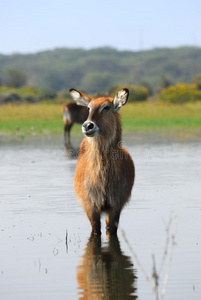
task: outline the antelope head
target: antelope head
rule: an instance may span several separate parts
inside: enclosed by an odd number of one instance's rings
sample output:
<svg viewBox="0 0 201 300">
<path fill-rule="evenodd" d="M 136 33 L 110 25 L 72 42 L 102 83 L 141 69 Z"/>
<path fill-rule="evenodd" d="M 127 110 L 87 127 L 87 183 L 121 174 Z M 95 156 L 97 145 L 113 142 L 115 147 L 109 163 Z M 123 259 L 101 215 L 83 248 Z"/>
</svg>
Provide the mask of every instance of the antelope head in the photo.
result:
<svg viewBox="0 0 201 300">
<path fill-rule="evenodd" d="M 116 128 L 116 118 L 117 120 L 116 114 L 121 107 L 126 104 L 129 94 L 129 90 L 125 88 L 118 92 L 115 98 L 107 97 L 101 97 L 93 98 L 89 96 L 74 89 L 70 89 L 69 92 L 74 100 L 79 105 L 88 107 L 89 111 L 88 119 L 83 123 L 82 128 L 82 132 L 88 137 L 93 137 L 104 136 L 106 139 L 114 135 Z"/>
</svg>

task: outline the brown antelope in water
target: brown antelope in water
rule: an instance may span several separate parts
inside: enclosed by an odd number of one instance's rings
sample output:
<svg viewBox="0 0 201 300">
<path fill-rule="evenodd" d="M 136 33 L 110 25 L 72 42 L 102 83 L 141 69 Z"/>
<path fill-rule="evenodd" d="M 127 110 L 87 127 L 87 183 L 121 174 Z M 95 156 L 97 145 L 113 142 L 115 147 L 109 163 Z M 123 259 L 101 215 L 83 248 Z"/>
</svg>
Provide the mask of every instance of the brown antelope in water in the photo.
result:
<svg viewBox="0 0 201 300">
<path fill-rule="evenodd" d="M 82 124 L 87 118 L 88 116 L 88 109 L 85 107 L 76 105 L 76 103 L 70 103 L 62 107 L 62 116 L 64 123 L 64 141 L 66 144 L 70 144 L 70 131 L 74 123 Z"/>
<path fill-rule="evenodd" d="M 80 151 L 77 163 L 74 182 L 74 186 L 77 198 L 83 207 L 91 223 L 93 233 L 101 234 L 101 228 L 100 217 L 103 212 L 107 213 L 106 222 L 107 233 L 116 234 L 121 210 L 129 199 L 134 181 L 134 176 L 135 172 L 133 162 L 129 154 L 121 144 L 121 125 L 118 111 L 127 101 L 129 92 L 126 88 L 118 92 L 115 98 L 105 97 L 92 98 L 72 88 L 69 92 L 78 105 L 88 107 L 89 111 L 88 119 L 82 124 L 82 131 L 86 136 L 83 140 L 80 146 Z"/>
</svg>

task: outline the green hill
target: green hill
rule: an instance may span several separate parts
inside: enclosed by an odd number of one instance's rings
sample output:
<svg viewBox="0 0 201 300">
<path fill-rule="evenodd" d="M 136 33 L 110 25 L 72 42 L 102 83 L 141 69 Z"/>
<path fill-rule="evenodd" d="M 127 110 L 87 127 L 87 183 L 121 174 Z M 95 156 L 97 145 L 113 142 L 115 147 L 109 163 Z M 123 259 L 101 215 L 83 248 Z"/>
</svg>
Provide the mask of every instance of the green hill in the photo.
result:
<svg viewBox="0 0 201 300">
<path fill-rule="evenodd" d="M 26 84 L 46 88 L 51 88 L 57 91 L 65 90 L 73 87 L 90 93 L 97 92 L 103 92 L 109 87 L 113 85 L 136 84 L 146 83 L 152 87 L 155 91 L 159 88 L 161 76 L 165 75 L 173 84 L 177 82 L 189 82 L 195 74 L 201 73 L 201 48 L 195 47 L 184 47 L 173 49 L 166 48 L 162 49 L 155 49 L 147 51 L 134 52 L 130 51 L 118 51 L 112 48 L 105 47 L 90 50 L 78 49 L 58 49 L 31 54 L 0 55 L 0 85 L 6 85 L 8 71 L 12 69 L 19 70 L 24 74 L 27 80 Z"/>
</svg>

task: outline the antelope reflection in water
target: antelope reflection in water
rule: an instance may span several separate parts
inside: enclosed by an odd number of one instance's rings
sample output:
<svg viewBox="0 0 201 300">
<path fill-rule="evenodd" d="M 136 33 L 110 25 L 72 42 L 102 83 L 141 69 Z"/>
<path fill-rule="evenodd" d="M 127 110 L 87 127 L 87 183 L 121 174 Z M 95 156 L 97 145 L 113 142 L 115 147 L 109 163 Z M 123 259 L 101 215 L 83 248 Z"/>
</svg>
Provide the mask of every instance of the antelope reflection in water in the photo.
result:
<svg viewBox="0 0 201 300">
<path fill-rule="evenodd" d="M 92 234 L 89 239 L 81 262 L 77 268 L 77 275 L 79 299 L 137 299 L 136 290 L 136 277 L 132 262 L 130 257 L 123 254 L 120 248 L 118 237 L 115 235 L 109 237 L 109 241 L 106 243 L 102 243 L 100 236 Z"/>
<path fill-rule="evenodd" d="M 79 154 L 79 148 L 75 148 L 71 143 L 70 141 L 69 143 L 65 144 L 65 154 L 66 158 L 71 159 L 77 159 Z"/>
</svg>

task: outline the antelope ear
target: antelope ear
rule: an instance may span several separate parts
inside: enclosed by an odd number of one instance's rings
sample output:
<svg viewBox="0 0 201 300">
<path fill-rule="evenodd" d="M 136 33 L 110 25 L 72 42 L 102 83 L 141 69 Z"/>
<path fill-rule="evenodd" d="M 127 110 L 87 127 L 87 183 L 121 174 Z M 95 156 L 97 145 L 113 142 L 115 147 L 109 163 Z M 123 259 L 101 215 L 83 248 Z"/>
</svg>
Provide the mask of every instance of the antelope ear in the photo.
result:
<svg viewBox="0 0 201 300">
<path fill-rule="evenodd" d="M 123 89 L 119 91 L 114 99 L 113 103 L 114 107 L 114 111 L 116 112 L 124 105 L 125 105 L 129 96 L 129 90 L 126 88 Z"/>
<path fill-rule="evenodd" d="M 75 89 L 70 89 L 69 92 L 72 97 L 76 103 L 77 104 L 83 106 L 88 106 L 90 101 L 91 101 L 92 98 L 85 94 L 80 92 Z"/>
</svg>

